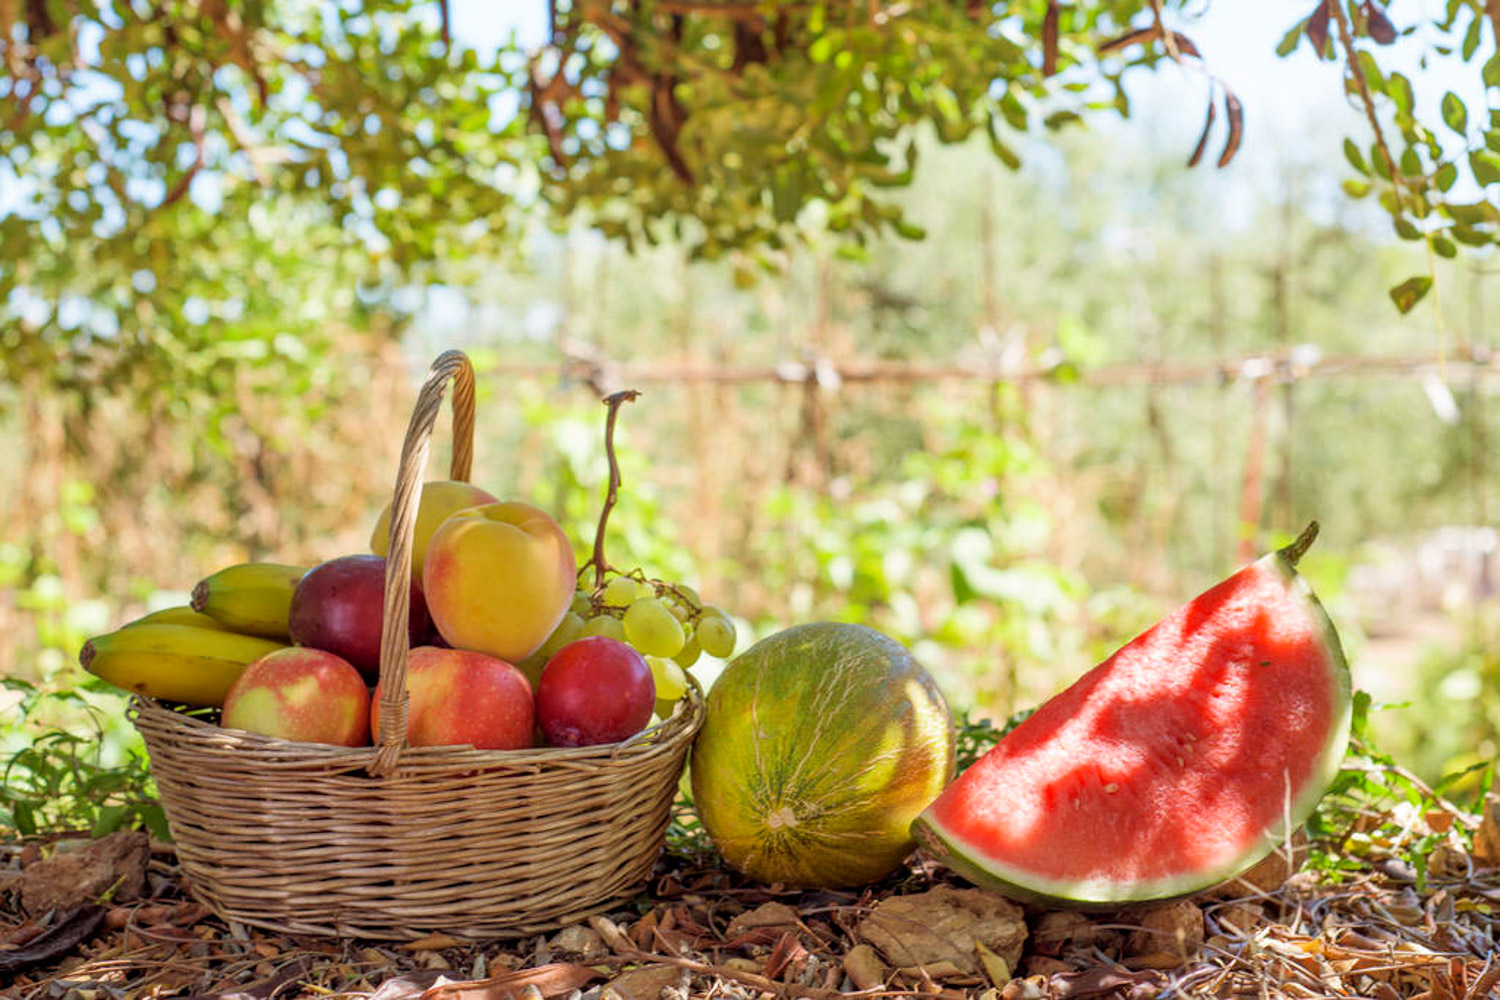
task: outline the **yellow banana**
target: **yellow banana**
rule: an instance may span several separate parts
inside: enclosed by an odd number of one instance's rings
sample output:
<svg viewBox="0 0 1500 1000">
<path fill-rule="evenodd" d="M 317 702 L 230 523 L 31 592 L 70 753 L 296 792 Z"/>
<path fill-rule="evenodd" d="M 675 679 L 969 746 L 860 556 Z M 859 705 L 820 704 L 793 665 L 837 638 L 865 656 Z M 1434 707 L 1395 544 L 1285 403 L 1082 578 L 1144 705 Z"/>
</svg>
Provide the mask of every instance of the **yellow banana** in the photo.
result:
<svg viewBox="0 0 1500 1000">
<path fill-rule="evenodd" d="M 87 641 L 80 652 L 79 661 L 87 671 L 121 688 L 165 700 L 197 706 L 221 706 L 226 695 L 247 664 L 268 653 L 283 648 L 283 643 L 229 631 L 176 624 L 147 623 L 128 626 Z"/>
<path fill-rule="evenodd" d="M 232 631 L 225 625 L 212 617 L 193 610 L 190 606 L 183 605 L 164 608 L 147 614 L 128 623 L 124 627 L 134 627 L 147 624 L 171 624 L 186 625 L 223 631 Z"/>
<path fill-rule="evenodd" d="M 305 567 L 265 562 L 247 562 L 226 567 L 200 581 L 192 591 L 192 608 L 213 618 L 234 631 L 285 641 L 289 638 L 288 623 L 292 595 L 297 583 L 306 572 Z"/>
</svg>

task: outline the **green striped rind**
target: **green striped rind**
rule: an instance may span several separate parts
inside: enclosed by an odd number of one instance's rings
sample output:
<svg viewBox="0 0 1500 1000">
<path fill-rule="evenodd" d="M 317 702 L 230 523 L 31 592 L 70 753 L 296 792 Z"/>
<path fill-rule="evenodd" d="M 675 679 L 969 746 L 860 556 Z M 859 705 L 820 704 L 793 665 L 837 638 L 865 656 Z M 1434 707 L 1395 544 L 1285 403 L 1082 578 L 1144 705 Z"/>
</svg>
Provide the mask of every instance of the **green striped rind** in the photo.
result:
<svg viewBox="0 0 1500 1000">
<path fill-rule="evenodd" d="M 690 772 L 695 806 L 707 831 L 728 863 L 759 881 L 807 887 L 864 885 L 894 871 L 915 846 L 909 824 L 953 778 L 955 734 L 947 704 L 930 676 L 902 645 L 867 627 L 839 622 L 799 625 L 762 640 L 727 666 L 708 695 L 704 726 L 695 743 Z"/>
<path fill-rule="evenodd" d="M 1237 857 L 1219 866 L 1189 870 L 1176 877 L 1132 882 L 1051 879 L 986 857 L 975 845 L 965 844 L 928 809 L 913 823 L 913 832 L 923 848 L 967 880 L 1021 901 L 1064 905 L 1076 909 L 1105 910 L 1138 903 L 1154 902 L 1190 895 L 1240 875 L 1288 839 L 1289 835 L 1308 818 L 1339 771 L 1347 748 L 1352 715 L 1351 680 L 1346 658 L 1333 623 L 1305 580 L 1295 570 L 1293 562 L 1298 553 L 1275 552 L 1264 557 L 1251 569 L 1278 574 L 1287 590 L 1298 598 L 1320 634 L 1334 688 L 1334 714 L 1322 750 L 1306 782 L 1289 795 L 1282 819 L 1268 828 Z"/>
</svg>

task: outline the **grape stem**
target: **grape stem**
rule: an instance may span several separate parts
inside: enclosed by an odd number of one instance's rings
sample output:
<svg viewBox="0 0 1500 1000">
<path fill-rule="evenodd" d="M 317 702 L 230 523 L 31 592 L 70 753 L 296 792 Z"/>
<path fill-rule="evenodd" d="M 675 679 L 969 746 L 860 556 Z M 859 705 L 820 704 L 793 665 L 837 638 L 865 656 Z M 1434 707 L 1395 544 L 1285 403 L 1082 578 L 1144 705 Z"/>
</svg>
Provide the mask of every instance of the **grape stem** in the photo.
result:
<svg viewBox="0 0 1500 1000">
<path fill-rule="evenodd" d="M 605 448 L 609 469 L 609 476 L 607 490 L 596 532 L 590 565 L 594 568 L 596 589 L 602 586 L 606 573 L 610 568 L 604 553 L 604 542 L 607 522 L 611 511 L 618 499 L 618 492 L 621 480 L 617 456 L 614 445 L 614 432 L 620 407 L 627 402 L 633 401 L 639 397 L 639 390 L 622 390 L 608 396 L 602 401 L 608 409 L 605 433 Z"/>
</svg>

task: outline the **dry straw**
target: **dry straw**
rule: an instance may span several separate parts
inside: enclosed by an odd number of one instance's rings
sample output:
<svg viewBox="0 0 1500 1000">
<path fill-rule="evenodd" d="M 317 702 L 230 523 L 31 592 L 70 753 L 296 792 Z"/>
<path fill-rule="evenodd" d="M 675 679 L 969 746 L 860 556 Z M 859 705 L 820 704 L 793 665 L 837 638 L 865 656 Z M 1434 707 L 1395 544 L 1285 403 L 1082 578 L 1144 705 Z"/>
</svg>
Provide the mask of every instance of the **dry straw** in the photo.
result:
<svg viewBox="0 0 1500 1000">
<path fill-rule="evenodd" d="M 140 696 L 132 700 L 131 717 L 143 736 L 191 893 L 223 918 L 280 932 L 402 940 L 440 932 L 465 938 L 513 938 L 583 919 L 640 890 L 659 855 L 687 751 L 703 719 L 703 699 L 695 684 L 669 719 L 620 744 L 586 748 L 485 751 L 456 747 L 411 748 L 405 745 L 407 653 L 408 587 L 415 514 L 432 431 L 448 381 L 454 382 L 452 479 L 468 479 L 472 453 L 474 378 L 467 356 L 452 350 L 436 359 L 419 395 L 405 441 L 394 496 L 380 672 L 383 696 L 377 746 L 353 749 L 281 740 L 219 727 Z"/>
</svg>

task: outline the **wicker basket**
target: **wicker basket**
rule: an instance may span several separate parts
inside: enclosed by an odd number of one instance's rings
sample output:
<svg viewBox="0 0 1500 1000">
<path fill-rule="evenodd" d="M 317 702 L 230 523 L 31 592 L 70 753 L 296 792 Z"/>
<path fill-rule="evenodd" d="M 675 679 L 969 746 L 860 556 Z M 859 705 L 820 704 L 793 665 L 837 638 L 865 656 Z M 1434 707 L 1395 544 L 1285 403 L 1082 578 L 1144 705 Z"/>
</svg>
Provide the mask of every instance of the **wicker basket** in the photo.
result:
<svg viewBox="0 0 1500 1000">
<path fill-rule="evenodd" d="M 448 382 L 453 380 L 453 479 L 468 479 L 473 428 L 473 371 L 465 355 L 450 350 L 436 360 L 420 393 L 405 440 L 393 507 L 381 664 L 381 728 L 374 747 L 352 749 L 281 740 L 223 728 L 137 696 L 129 713 L 143 736 L 189 890 L 220 917 L 281 932 L 404 941 L 439 932 L 463 938 L 513 938 L 577 921 L 639 891 L 659 855 L 685 757 L 704 715 L 701 691 L 694 684 L 671 718 L 619 744 L 588 748 L 485 751 L 456 747 L 405 747 L 407 713 L 405 628 L 413 530 L 431 432 Z"/>
</svg>

